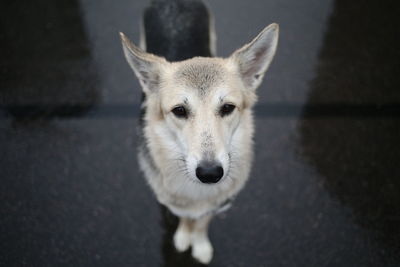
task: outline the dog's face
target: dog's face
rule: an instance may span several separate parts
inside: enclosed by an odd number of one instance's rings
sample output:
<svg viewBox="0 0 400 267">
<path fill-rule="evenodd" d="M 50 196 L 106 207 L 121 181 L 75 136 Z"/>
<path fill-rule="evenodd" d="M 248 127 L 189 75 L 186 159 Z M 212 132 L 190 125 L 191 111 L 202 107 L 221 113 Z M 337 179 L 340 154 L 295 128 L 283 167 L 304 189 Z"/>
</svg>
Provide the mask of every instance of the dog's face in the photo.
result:
<svg viewBox="0 0 400 267">
<path fill-rule="evenodd" d="M 248 106 L 248 102 L 251 96 L 246 96 L 244 89 L 233 68 L 225 60 L 217 59 L 196 58 L 186 61 L 171 64 L 169 74 L 164 76 L 164 83 L 160 90 L 159 94 L 162 117 L 173 136 L 177 147 L 182 153 L 182 159 L 185 163 L 187 169 L 191 176 L 205 183 L 216 183 L 229 171 L 232 152 L 232 138 L 240 122 L 242 113 Z"/>
<path fill-rule="evenodd" d="M 146 95 L 146 124 L 159 125 L 159 132 L 154 134 L 161 139 L 158 146 L 164 146 L 164 156 L 177 164 L 177 168 L 183 170 L 189 178 L 204 183 L 216 183 L 228 176 L 236 152 L 235 147 L 237 142 L 246 141 L 242 140 L 240 128 L 242 120 L 251 120 L 251 113 L 250 109 L 256 100 L 255 90 L 259 85 L 274 55 L 276 49 L 278 36 L 278 25 L 273 24 L 263 30 L 254 40 L 225 59 L 219 58 L 194 58 L 179 62 L 168 62 L 164 59 L 144 52 L 132 44 L 125 36 L 121 35 L 126 58 L 137 76 Z"/>
</svg>

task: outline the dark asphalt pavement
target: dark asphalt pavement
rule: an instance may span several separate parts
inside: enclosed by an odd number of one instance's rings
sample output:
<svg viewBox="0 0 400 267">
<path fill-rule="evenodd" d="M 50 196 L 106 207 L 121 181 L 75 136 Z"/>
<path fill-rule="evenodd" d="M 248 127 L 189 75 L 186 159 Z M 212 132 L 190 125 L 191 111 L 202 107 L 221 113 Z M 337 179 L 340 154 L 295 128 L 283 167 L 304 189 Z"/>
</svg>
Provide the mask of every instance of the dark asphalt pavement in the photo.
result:
<svg viewBox="0 0 400 267">
<path fill-rule="evenodd" d="M 216 252 L 211 266 L 363 266 L 400 266 L 400 57 L 399 18 L 400 4 L 396 1 L 296 0 L 209 0 L 208 4 L 215 17 L 219 55 L 226 56 L 250 40 L 265 26 L 273 22 L 280 23 L 280 41 L 276 57 L 258 92 L 260 97 L 256 110 L 255 160 L 250 180 L 229 211 L 214 218 L 209 234 Z M 0 66 L 0 266 L 83 266 L 198 266 L 188 254 L 177 254 L 171 244 L 176 219 L 158 204 L 138 169 L 136 154 L 140 88 L 123 56 L 118 34 L 121 30 L 138 44 L 139 37 L 139 20 L 148 0 L 108 0 L 23 1 L 0 1 L 0 46 L 2 53 Z"/>
</svg>

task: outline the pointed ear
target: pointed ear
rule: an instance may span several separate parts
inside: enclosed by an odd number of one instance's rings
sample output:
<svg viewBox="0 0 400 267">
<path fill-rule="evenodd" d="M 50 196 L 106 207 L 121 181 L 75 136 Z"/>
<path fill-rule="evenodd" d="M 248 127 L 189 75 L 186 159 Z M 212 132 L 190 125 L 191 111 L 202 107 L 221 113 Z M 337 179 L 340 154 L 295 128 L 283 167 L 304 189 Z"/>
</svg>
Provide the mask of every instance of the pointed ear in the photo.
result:
<svg viewBox="0 0 400 267">
<path fill-rule="evenodd" d="M 260 85 L 261 81 L 273 58 L 275 53 L 278 41 L 279 28 L 278 24 L 273 23 L 267 27 L 254 39 L 252 41 L 236 51 L 230 57 L 238 67 L 243 80 L 247 88 L 256 89 Z"/>
<path fill-rule="evenodd" d="M 149 93 L 156 90 L 159 86 L 160 80 L 160 76 L 163 65 L 167 63 L 166 59 L 145 52 L 136 46 L 122 33 L 120 33 L 124 53 L 126 59 L 136 75 L 145 93 Z"/>
</svg>

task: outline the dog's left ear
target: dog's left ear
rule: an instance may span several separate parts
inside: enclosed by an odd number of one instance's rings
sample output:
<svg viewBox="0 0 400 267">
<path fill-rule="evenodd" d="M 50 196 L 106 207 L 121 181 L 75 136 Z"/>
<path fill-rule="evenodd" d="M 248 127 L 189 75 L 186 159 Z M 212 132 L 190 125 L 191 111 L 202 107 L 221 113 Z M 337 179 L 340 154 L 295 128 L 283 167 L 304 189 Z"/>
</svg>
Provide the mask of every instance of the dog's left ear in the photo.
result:
<svg viewBox="0 0 400 267">
<path fill-rule="evenodd" d="M 273 58 L 277 47 L 278 42 L 279 28 L 278 24 L 273 23 L 267 27 L 254 39 L 249 43 L 244 46 L 233 53 L 230 57 L 238 67 L 246 88 L 255 89 L 260 85 L 261 81 Z"/>
</svg>

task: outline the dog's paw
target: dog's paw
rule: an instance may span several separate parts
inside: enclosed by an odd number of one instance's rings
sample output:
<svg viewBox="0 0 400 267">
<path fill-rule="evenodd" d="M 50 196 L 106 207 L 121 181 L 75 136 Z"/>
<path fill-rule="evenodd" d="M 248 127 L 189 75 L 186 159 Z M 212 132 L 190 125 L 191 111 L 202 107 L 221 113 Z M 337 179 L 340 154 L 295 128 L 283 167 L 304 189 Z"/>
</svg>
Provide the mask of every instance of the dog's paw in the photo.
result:
<svg viewBox="0 0 400 267">
<path fill-rule="evenodd" d="M 194 242 L 192 245 L 192 256 L 201 263 L 204 264 L 209 264 L 213 256 L 213 248 L 209 240 L 200 240 L 202 241 Z"/>
<path fill-rule="evenodd" d="M 181 230 L 177 230 L 175 233 L 173 238 L 174 244 L 175 247 L 178 252 L 183 252 L 187 250 L 190 246 L 191 240 L 191 236 L 189 232 Z"/>
</svg>

